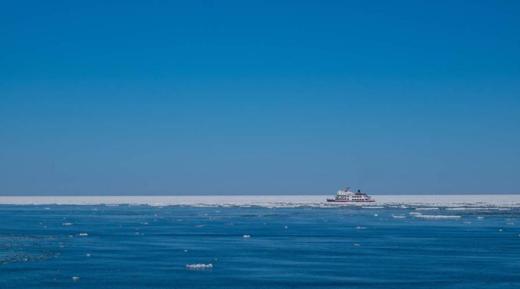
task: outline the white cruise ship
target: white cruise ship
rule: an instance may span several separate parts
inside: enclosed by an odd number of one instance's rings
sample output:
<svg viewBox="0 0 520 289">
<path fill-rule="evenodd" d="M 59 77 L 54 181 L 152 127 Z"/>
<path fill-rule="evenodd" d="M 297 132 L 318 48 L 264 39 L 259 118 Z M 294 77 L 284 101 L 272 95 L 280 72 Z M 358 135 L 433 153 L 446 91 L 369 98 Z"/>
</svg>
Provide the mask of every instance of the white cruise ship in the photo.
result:
<svg viewBox="0 0 520 289">
<path fill-rule="evenodd" d="M 335 198 L 331 198 L 327 199 L 327 202 L 349 202 L 353 203 L 364 202 L 375 202 L 375 200 L 371 197 L 364 193 L 359 190 L 356 192 L 351 191 L 349 187 L 347 187 L 347 188 L 339 190 L 336 194 Z"/>
</svg>

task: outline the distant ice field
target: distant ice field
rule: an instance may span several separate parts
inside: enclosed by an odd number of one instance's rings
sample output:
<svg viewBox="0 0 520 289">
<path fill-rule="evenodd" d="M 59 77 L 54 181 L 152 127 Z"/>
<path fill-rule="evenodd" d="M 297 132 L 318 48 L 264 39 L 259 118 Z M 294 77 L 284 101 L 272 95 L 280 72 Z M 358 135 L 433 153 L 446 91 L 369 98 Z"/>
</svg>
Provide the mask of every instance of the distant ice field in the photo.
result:
<svg viewBox="0 0 520 289">
<path fill-rule="evenodd" d="M 332 195 L 229 195 L 207 196 L 0 196 L 0 204 L 9 205 L 44 205 L 48 204 L 65 205 L 115 205 L 124 204 L 135 205 L 168 206 L 176 205 L 187 206 L 249 206 L 272 207 L 298 207 L 303 206 L 316 207 L 357 206 L 367 207 L 390 206 L 406 206 L 431 207 L 463 207 L 459 209 L 485 207 L 520 207 L 520 195 L 508 195 L 503 194 L 499 195 L 377 195 L 373 196 L 377 202 L 371 203 L 347 204 L 343 203 L 327 203 L 326 199 Z"/>
</svg>

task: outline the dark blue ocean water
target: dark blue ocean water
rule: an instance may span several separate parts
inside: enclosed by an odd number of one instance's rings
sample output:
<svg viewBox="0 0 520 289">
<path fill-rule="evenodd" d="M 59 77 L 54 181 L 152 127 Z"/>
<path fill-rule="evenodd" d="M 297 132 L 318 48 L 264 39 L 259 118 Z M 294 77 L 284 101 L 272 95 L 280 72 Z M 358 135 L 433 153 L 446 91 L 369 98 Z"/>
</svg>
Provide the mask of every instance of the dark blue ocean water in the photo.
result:
<svg viewBox="0 0 520 289">
<path fill-rule="evenodd" d="M 413 217 L 414 208 L 310 208 L 213 207 L 205 208 L 174 206 L 168 207 L 122 206 L 0 206 L 0 288 L 248 288 L 516 288 L 520 288 L 520 213 L 519 209 L 450 211 L 444 209 L 420 212 L 429 215 L 459 215 L 459 219 L 431 219 Z M 214 268 L 203 270 L 188 270 L 186 264 L 212 264 Z"/>
</svg>

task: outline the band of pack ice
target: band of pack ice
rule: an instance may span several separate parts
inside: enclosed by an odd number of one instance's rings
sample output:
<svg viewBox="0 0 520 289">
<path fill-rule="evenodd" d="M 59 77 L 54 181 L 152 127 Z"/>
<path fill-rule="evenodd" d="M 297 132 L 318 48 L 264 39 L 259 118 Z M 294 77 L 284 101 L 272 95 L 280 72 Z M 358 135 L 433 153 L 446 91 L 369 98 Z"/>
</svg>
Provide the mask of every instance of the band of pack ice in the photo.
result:
<svg viewBox="0 0 520 289">
<path fill-rule="evenodd" d="M 346 189 L 342 189 L 338 191 L 337 192 L 335 198 L 333 199 L 328 198 L 326 202 L 340 202 L 344 203 L 355 202 L 353 203 L 375 202 L 375 200 L 371 197 L 364 193 L 359 190 L 356 191 L 358 192 L 352 192 L 349 187 L 344 188 Z"/>
<path fill-rule="evenodd" d="M 326 208 L 341 205 L 380 206 L 399 206 L 450 207 L 473 207 L 477 208 L 488 207 L 499 207 L 520 208 L 520 194 L 498 194 L 476 195 L 378 195 L 374 202 L 326 202 L 328 195 L 292 195 L 204 195 L 192 196 L 180 195 L 158 196 L 127 196 L 123 195 L 113 196 L 0 196 L 0 205 L 124 205 L 177 206 L 220 206 L 224 207 L 239 206 L 257 206 L 274 208 L 279 207 L 296 207 L 305 206 Z"/>
</svg>

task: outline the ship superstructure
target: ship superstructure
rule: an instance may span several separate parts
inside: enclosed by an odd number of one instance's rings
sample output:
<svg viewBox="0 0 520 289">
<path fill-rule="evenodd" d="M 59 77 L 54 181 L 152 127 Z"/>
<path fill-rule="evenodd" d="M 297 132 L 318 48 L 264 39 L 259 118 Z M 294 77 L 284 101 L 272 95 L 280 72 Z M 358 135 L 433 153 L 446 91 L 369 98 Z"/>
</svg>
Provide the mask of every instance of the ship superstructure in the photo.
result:
<svg viewBox="0 0 520 289">
<path fill-rule="evenodd" d="M 369 196 L 365 193 L 360 191 L 361 190 L 357 190 L 357 192 L 353 192 L 349 187 L 344 188 L 346 189 L 342 189 L 338 191 L 337 192 L 335 198 L 331 198 L 327 199 L 327 202 L 350 202 L 354 203 L 363 202 L 376 202 L 373 198 Z"/>
</svg>

